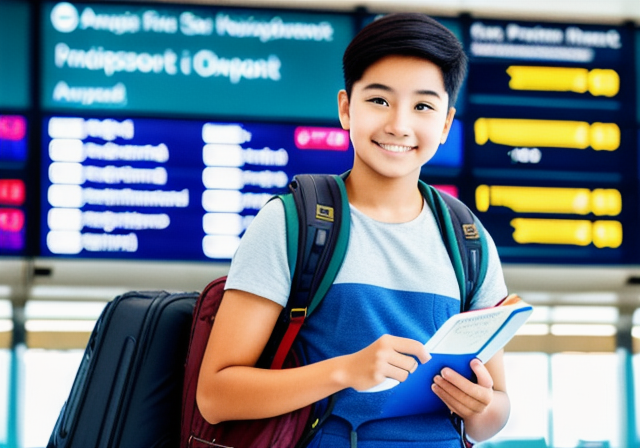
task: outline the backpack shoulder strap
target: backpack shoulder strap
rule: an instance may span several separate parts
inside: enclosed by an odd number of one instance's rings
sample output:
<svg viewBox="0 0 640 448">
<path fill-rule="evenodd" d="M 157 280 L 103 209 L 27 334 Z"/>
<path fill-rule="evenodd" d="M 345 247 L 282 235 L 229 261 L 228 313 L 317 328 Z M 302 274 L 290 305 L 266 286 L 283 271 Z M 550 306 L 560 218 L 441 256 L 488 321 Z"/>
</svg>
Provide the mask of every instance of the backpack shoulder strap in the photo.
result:
<svg viewBox="0 0 640 448">
<path fill-rule="evenodd" d="M 307 174 L 295 176 L 290 186 L 296 207 L 300 231 L 297 239 L 288 237 L 289 244 L 297 245 L 297 253 L 290 301 L 297 306 L 306 305 L 308 316 L 314 311 L 332 284 L 345 256 L 348 242 L 350 225 L 348 200 L 344 183 L 340 176 L 330 175 L 316 175 Z"/>
<path fill-rule="evenodd" d="M 422 193 L 434 213 L 454 268 L 459 285 L 461 300 L 461 312 L 470 309 L 471 301 L 485 277 L 488 263 L 486 241 L 484 230 L 468 207 L 456 198 L 425 183 L 420 181 L 419 186 Z"/>
<path fill-rule="evenodd" d="M 348 243 L 350 222 L 348 201 L 343 180 L 340 176 L 328 175 L 306 174 L 295 176 L 289 187 L 291 193 L 278 196 L 284 203 L 287 239 L 287 252 L 292 281 L 289 299 L 279 318 L 259 364 L 277 368 L 281 367 L 306 317 L 314 311 L 332 284 L 343 261 Z"/>
</svg>

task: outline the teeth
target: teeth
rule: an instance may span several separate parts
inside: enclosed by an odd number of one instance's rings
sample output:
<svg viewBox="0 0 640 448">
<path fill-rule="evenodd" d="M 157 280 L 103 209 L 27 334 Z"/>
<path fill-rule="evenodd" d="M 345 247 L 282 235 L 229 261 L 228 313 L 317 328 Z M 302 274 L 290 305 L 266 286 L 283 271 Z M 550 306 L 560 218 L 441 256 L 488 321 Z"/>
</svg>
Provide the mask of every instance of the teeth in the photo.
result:
<svg viewBox="0 0 640 448">
<path fill-rule="evenodd" d="M 410 151 L 413 148 L 409 146 L 391 145 L 385 144 L 379 144 L 382 148 L 388 151 L 397 153 L 406 152 Z"/>
</svg>

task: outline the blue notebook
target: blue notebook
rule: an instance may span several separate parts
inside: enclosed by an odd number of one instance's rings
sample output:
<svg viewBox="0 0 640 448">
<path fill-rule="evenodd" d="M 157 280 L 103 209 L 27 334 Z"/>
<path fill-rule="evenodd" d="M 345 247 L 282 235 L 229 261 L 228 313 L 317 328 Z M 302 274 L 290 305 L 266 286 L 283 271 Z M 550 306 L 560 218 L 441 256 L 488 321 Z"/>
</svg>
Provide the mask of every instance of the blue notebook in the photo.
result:
<svg viewBox="0 0 640 448">
<path fill-rule="evenodd" d="M 461 313 L 453 316 L 445 322 L 425 345 L 432 357 L 427 363 L 420 365 L 414 373 L 410 374 L 407 380 L 401 383 L 395 380 L 389 379 L 365 392 L 377 392 L 393 388 L 387 401 L 382 409 L 381 418 L 395 417 L 440 411 L 446 409 L 446 405 L 431 390 L 433 379 L 445 367 L 449 367 L 468 378 L 473 378 L 473 372 L 469 365 L 470 361 L 476 358 L 485 363 L 507 344 L 533 312 L 533 307 L 513 294 L 494 307 Z"/>
</svg>

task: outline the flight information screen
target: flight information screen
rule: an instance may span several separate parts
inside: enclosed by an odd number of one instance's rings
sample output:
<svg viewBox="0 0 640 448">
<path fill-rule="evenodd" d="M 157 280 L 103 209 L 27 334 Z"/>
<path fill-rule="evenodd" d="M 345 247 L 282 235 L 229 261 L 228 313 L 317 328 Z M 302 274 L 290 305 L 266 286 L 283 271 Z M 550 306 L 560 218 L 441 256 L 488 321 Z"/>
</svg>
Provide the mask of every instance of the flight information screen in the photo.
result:
<svg viewBox="0 0 640 448">
<path fill-rule="evenodd" d="M 41 61 L 42 66 L 41 103 L 49 110 L 111 110 L 169 115 L 241 117 L 246 118 L 296 120 L 335 120 L 337 109 L 337 91 L 343 87 L 341 57 L 354 32 L 353 17 L 347 14 L 261 9 L 239 9 L 185 5 L 169 5 L 82 3 L 46 3 L 42 6 Z"/>
<path fill-rule="evenodd" d="M 43 122 L 41 237 L 41 254 L 80 257 L 184 260 L 229 259 L 236 250 L 240 236 L 260 208 L 276 193 L 284 191 L 296 173 L 340 173 L 350 168 L 353 157 L 348 132 L 339 128 L 286 124 L 173 120 L 137 118 L 124 119 L 63 117 L 53 116 Z"/>
<path fill-rule="evenodd" d="M 53 116 L 43 122 L 40 252 L 47 256 L 173 260 L 229 260 L 236 250 L 240 237 L 260 208 L 275 194 L 287 191 L 287 184 L 299 173 L 341 173 L 351 168 L 354 156 L 347 131 L 334 127 L 246 122 L 225 122 L 131 118 L 126 119 Z M 458 122 L 445 150 L 429 163 L 444 168 L 456 166 L 461 162 L 461 141 Z M 457 185 L 443 182 L 440 187 L 457 195 Z"/>
<path fill-rule="evenodd" d="M 0 115 L 0 255 L 19 255 L 24 254 L 27 248 L 26 239 L 27 217 L 27 191 L 25 167 L 27 162 L 28 151 L 27 144 L 27 122 L 24 116 L 10 115 Z"/>
<path fill-rule="evenodd" d="M 337 92 L 343 87 L 341 57 L 357 28 L 377 16 L 302 10 L 88 1 L 40 3 L 38 108 L 32 112 L 41 130 L 40 175 L 39 242 L 39 253 L 44 256 L 173 260 L 229 260 L 240 237 L 261 206 L 299 173 L 341 173 L 351 166 L 354 155 L 347 132 L 337 127 Z M 640 218 L 639 191 L 640 111 L 636 72 L 640 34 L 632 25 L 625 26 L 485 19 L 466 17 L 438 19 L 462 39 L 469 58 L 469 71 L 456 105 L 457 115 L 446 142 L 421 170 L 422 179 L 463 199 L 491 233 L 504 263 L 561 264 L 640 264 L 640 239 L 634 230 Z M 25 222 L 26 205 L 7 205 L 10 190 L 16 203 L 20 191 L 31 191 L 24 175 L 14 169 L 27 159 L 27 139 L 6 138 L 0 139 L 0 202 L 0 209 L 5 209 L 4 236 L 11 227 L 15 253 L 19 209 Z M 10 114 L 12 133 L 25 119 Z"/>
<path fill-rule="evenodd" d="M 504 261 L 582 263 L 616 263 L 637 262 L 633 228 L 638 209 L 635 188 L 637 156 L 633 102 L 628 100 L 634 96 L 633 53 L 633 30 L 623 27 L 505 21 L 471 20 L 468 30 L 470 63 L 467 86 L 466 143 L 473 180 L 467 199 L 494 238 Z"/>
</svg>

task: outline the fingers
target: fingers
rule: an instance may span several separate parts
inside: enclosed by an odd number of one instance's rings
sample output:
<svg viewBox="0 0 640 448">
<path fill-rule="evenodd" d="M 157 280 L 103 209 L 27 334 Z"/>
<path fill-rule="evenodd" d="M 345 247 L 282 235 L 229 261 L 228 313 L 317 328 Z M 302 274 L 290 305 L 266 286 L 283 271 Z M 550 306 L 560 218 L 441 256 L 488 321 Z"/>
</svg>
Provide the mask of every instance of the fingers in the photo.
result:
<svg viewBox="0 0 640 448">
<path fill-rule="evenodd" d="M 450 389 L 446 381 L 440 376 L 434 377 L 434 382 L 431 387 L 433 392 L 442 400 L 451 412 L 455 413 L 463 418 L 470 414 L 470 410 L 465 405 L 465 409 L 461 409 L 462 407 L 461 403 L 453 397 L 454 396 L 449 393 L 454 389 Z"/>
<path fill-rule="evenodd" d="M 413 357 L 405 355 L 395 352 L 390 359 L 387 360 L 389 365 L 398 369 L 406 372 L 409 374 L 414 372 L 417 368 L 419 364 Z"/>
<path fill-rule="evenodd" d="M 475 359 L 470 364 L 472 369 L 477 377 L 477 384 L 473 383 L 456 372 L 448 368 L 444 368 L 434 379 L 432 387 L 433 392 L 442 399 L 452 412 L 454 412 L 461 416 L 466 416 L 476 413 L 482 413 L 491 402 L 493 395 L 493 381 L 491 376 L 487 369 L 479 360 Z"/>
<path fill-rule="evenodd" d="M 470 365 L 472 369 L 475 374 L 477 379 L 476 383 L 480 386 L 491 389 L 493 386 L 493 380 L 488 370 L 482 362 L 477 359 L 471 361 Z"/>
<path fill-rule="evenodd" d="M 388 335 L 384 335 L 367 347 L 349 357 L 351 366 L 349 385 L 357 390 L 366 390 L 379 384 L 387 378 L 393 379 L 402 382 L 406 380 L 411 373 L 415 372 L 419 365 L 429 360 L 430 356 L 426 351 L 423 344 L 415 340 Z"/>
<path fill-rule="evenodd" d="M 415 372 L 421 362 L 426 362 L 430 357 L 422 344 L 414 340 L 396 337 L 389 337 L 381 341 L 382 348 L 379 354 L 380 359 L 383 363 L 387 362 L 390 367 L 385 373 L 386 376 L 402 381 L 406 380 L 409 374 Z"/>
<path fill-rule="evenodd" d="M 396 352 L 414 357 L 421 363 L 427 362 L 431 357 L 429 353 L 425 350 L 424 344 L 412 339 L 389 336 L 383 336 L 383 338 L 389 338 L 391 346 Z"/>
</svg>

